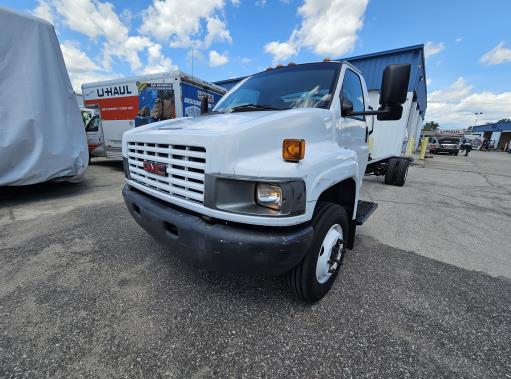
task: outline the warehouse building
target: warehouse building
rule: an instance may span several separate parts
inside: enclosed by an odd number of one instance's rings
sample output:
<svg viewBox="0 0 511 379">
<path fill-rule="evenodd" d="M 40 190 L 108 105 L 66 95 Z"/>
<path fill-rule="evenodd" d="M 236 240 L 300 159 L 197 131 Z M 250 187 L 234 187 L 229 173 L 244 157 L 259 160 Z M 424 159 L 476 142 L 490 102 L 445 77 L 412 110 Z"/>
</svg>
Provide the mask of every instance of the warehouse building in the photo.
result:
<svg viewBox="0 0 511 379">
<path fill-rule="evenodd" d="M 480 134 L 482 139 L 486 139 L 493 140 L 498 151 L 506 151 L 510 149 L 511 143 L 511 122 L 497 122 L 497 123 L 475 126 L 472 131 L 472 134 Z"/>
<path fill-rule="evenodd" d="M 369 93 L 369 98 L 370 104 L 373 108 L 377 109 L 379 105 L 379 93 L 383 71 L 388 64 L 400 64 L 407 63 L 411 64 L 411 70 L 407 100 L 403 107 L 403 115 L 401 120 L 389 123 L 399 123 L 401 127 L 395 127 L 379 128 L 375 126 L 374 138 L 377 138 L 379 133 L 389 132 L 398 133 L 392 140 L 397 143 L 402 144 L 404 149 L 408 140 L 410 140 L 410 144 L 416 149 L 418 144 L 420 133 L 424 120 L 427 104 L 427 92 L 424 53 L 424 45 L 416 45 L 408 47 L 364 55 L 341 59 L 338 61 L 348 61 L 360 70 L 365 78 Z M 230 90 L 245 77 L 240 77 L 216 82 L 216 84 Z M 390 126 L 388 121 L 386 125 Z"/>
</svg>

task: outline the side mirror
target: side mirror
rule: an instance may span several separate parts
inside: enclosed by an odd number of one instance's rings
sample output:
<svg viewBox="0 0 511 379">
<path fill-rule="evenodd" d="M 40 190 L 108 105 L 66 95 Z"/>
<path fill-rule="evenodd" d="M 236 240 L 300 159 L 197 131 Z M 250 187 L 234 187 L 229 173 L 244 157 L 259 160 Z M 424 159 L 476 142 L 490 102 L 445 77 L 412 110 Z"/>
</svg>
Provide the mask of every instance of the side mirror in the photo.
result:
<svg viewBox="0 0 511 379">
<path fill-rule="evenodd" d="M 353 103 L 348 99 L 344 97 L 342 97 L 341 100 L 341 116 L 344 117 L 348 116 L 349 114 L 353 112 Z"/>
<path fill-rule="evenodd" d="M 206 95 L 201 98 L 200 111 L 201 114 L 204 114 L 209 112 L 208 96 Z"/>
<path fill-rule="evenodd" d="M 379 104 L 381 105 L 378 110 L 379 112 L 377 116 L 377 120 L 399 120 L 402 115 L 402 105 L 406 100 L 411 67 L 410 64 L 391 64 L 386 67 L 383 73 Z"/>
</svg>

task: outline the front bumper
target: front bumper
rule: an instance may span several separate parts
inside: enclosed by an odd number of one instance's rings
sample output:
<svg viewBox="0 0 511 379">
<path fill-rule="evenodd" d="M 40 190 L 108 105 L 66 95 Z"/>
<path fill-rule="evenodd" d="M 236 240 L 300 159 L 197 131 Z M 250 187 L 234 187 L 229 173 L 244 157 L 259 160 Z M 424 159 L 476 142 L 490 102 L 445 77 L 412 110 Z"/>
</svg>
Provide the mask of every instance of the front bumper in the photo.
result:
<svg viewBox="0 0 511 379">
<path fill-rule="evenodd" d="M 437 152 L 447 152 L 452 153 L 459 152 L 459 148 L 457 147 L 455 148 L 454 146 L 453 148 L 449 147 L 438 147 L 434 150 Z"/>
<path fill-rule="evenodd" d="M 146 195 L 126 184 L 122 191 L 124 199 L 129 211 L 136 222 L 140 225 L 152 236 L 170 248 L 182 259 L 193 264 L 212 270 L 224 272 L 275 276 L 285 273 L 298 264 L 305 254 L 313 238 L 313 228 L 309 224 L 295 227 L 278 228 L 254 227 L 237 224 L 211 223 L 205 221 L 198 215 L 189 213 L 170 204 L 162 202 Z"/>
</svg>

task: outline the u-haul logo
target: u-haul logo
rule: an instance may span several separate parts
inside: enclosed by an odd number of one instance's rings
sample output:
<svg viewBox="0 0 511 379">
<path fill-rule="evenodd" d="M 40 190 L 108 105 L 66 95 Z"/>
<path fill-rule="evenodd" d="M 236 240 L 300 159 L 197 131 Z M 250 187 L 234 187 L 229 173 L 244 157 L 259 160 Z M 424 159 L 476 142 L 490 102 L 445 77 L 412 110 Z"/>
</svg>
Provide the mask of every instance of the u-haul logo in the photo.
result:
<svg viewBox="0 0 511 379">
<path fill-rule="evenodd" d="M 99 98 L 106 97 L 122 96 L 131 95 L 133 94 L 128 85 L 122 85 L 120 86 L 113 86 L 107 87 L 97 88 L 97 95 Z"/>
</svg>

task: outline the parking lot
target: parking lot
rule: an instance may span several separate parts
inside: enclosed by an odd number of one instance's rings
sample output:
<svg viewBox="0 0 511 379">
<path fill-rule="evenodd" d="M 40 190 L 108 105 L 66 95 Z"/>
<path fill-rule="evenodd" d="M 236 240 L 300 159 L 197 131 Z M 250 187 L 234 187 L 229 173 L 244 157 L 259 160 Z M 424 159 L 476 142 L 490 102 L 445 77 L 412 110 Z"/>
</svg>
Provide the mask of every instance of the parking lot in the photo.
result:
<svg viewBox="0 0 511 379">
<path fill-rule="evenodd" d="M 121 164 L 99 160 L 92 163 L 82 184 L 54 183 L 0 191 L 0 377 L 82 376 L 87 377 L 235 377 L 248 376 L 310 377 L 354 376 L 511 377 L 511 154 L 473 151 L 469 157 L 436 156 L 411 167 L 405 187 L 384 186 L 380 177 L 366 177 L 362 189 L 362 198 L 379 203 L 378 210 L 358 232 L 356 249 L 347 254 L 342 271 L 331 292 L 319 303 L 308 307 L 295 300 L 280 279 L 231 276 L 203 271 L 183 263 L 150 238 L 132 219 L 122 201 L 123 170 Z"/>
</svg>

